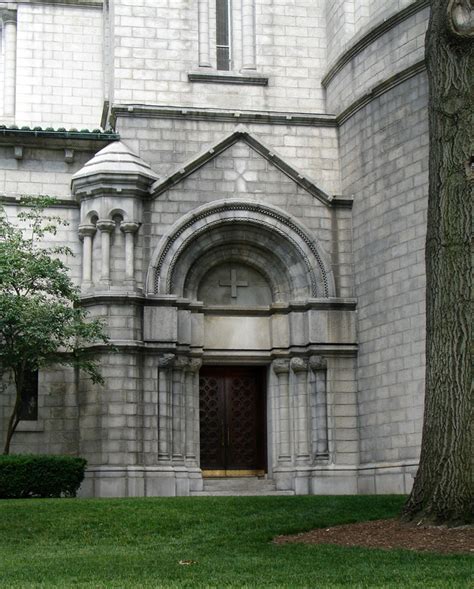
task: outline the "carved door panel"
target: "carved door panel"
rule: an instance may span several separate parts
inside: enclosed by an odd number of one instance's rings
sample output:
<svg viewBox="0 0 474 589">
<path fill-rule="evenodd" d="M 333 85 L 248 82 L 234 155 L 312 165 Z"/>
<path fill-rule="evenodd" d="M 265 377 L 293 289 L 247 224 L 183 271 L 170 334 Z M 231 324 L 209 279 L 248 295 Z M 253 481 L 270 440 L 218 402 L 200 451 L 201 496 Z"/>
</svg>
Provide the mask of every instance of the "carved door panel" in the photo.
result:
<svg viewBox="0 0 474 589">
<path fill-rule="evenodd" d="M 214 471 L 218 474 L 231 475 L 240 471 L 244 473 L 265 470 L 265 430 L 263 374 L 260 369 L 228 367 L 203 367 L 200 377 L 200 419 L 201 469 Z"/>
</svg>

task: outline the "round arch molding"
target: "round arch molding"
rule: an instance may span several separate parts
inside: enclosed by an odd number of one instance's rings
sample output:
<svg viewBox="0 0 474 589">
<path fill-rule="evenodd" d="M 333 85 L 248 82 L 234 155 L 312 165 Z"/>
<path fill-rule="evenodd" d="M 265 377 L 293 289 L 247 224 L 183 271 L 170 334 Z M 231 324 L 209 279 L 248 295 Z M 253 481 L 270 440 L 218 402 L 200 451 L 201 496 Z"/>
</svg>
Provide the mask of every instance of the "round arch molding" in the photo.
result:
<svg viewBox="0 0 474 589">
<path fill-rule="evenodd" d="M 288 299 L 315 298 L 326 298 L 335 296 L 334 282 L 327 256 L 317 239 L 298 221 L 280 209 L 253 201 L 235 200 L 223 200 L 201 206 L 179 220 L 160 241 L 150 261 L 147 278 L 147 293 L 152 294 L 173 294 L 183 297 L 189 291 L 190 277 L 202 274 L 202 263 L 206 261 L 207 268 L 224 260 L 223 255 L 225 250 L 232 252 L 231 258 L 235 260 L 240 258 L 243 263 L 249 263 L 245 253 L 254 250 L 260 253 L 253 258 L 255 268 L 259 267 L 267 274 L 271 265 L 278 269 Z M 270 282 L 274 290 L 278 289 L 270 271 Z M 215 261 L 212 252 L 216 252 Z"/>
</svg>

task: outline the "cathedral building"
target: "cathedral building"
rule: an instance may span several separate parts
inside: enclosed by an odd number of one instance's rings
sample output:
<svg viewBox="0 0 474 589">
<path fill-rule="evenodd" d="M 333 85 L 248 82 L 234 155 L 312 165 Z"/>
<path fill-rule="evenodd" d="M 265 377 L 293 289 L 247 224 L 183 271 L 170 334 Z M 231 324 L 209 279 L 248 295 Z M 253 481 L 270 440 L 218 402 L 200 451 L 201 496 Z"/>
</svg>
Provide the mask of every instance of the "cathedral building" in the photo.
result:
<svg viewBox="0 0 474 589">
<path fill-rule="evenodd" d="M 76 370 L 59 367 L 38 372 L 30 388 L 31 405 L 13 438 L 12 451 L 81 455 L 89 461 L 82 496 L 166 496 L 218 493 L 352 494 L 409 492 L 418 461 L 422 421 L 424 376 L 425 288 L 424 251 L 427 197 L 427 88 L 423 45 L 430 10 L 428 0 L 15 0 L 0 2 L 1 34 L 0 77 L 4 82 L 0 100 L 0 197 L 8 217 L 15 219 L 21 195 L 55 195 L 55 211 L 69 222 L 53 238 L 75 252 L 66 260 L 90 316 L 103 319 L 115 350 L 95 347 L 106 385 L 96 385 Z M 0 395 L 0 431 L 5 430 L 13 396 Z"/>
</svg>

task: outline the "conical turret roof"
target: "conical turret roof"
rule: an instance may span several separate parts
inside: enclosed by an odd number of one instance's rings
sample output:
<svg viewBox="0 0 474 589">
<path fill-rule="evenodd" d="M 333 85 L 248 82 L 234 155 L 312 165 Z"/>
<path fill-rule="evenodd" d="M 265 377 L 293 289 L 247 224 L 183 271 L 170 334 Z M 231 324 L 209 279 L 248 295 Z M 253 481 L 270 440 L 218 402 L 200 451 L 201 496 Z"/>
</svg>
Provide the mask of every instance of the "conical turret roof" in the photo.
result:
<svg viewBox="0 0 474 589">
<path fill-rule="evenodd" d="M 116 176 L 125 175 L 139 175 L 150 179 L 150 181 L 156 181 L 159 177 L 144 160 L 135 153 L 123 141 L 117 141 L 108 145 L 101 150 L 78 171 L 72 177 L 72 181 L 96 175 L 112 175 Z"/>
</svg>

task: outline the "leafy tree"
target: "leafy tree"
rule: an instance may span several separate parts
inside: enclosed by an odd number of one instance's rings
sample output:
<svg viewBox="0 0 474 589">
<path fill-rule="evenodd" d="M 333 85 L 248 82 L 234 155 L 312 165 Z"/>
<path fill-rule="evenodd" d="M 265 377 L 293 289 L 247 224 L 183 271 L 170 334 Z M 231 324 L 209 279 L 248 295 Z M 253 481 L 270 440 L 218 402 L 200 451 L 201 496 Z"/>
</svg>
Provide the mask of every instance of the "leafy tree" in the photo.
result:
<svg viewBox="0 0 474 589">
<path fill-rule="evenodd" d="M 55 201 L 47 197 L 35 199 L 24 199 L 21 204 L 25 206 L 17 216 L 24 228 L 17 228 L 8 220 L 4 211 L 0 209 L 0 377 L 11 376 L 15 385 L 16 395 L 6 434 L 4 454 L 8 454 L 12 437 L 21 418 L 22 398 L 25 371 L 43 368 L 54 364 L 75 366 L 87 372 L 94 382 L 102 383 L 102 377 L 87 345 L 96 341 L 107 343 L 102 324 L 96 320 L 87 320 L 85 310 L 79 306 L 79 293 L 68 274 L 68 269 L 61 257 L 73 254 L 68 247 L 48 245 L 48 236 L 55 235 L 59 226 L 67 224 L 58 217 L 46 215 L 44 209 Z"/>
<path fill-rule="evenodd" d="M 426 44 L 427 67 L 429 83 L 430 173 L 426 251 L 427 295 L 426 299 L 427 331 L 425 410 L 420 463 L 411 495 L 404 509 L 404 517 L 411 520 L 453 524 L 472 521 L 474 484 L 473 467 L 472 377 L 470 352 L 471 340 L 471 225 L 473 196 L 474 104 L 474 2 L 470 0 L 431 0 L 431 15 Z"/>
</svg>

